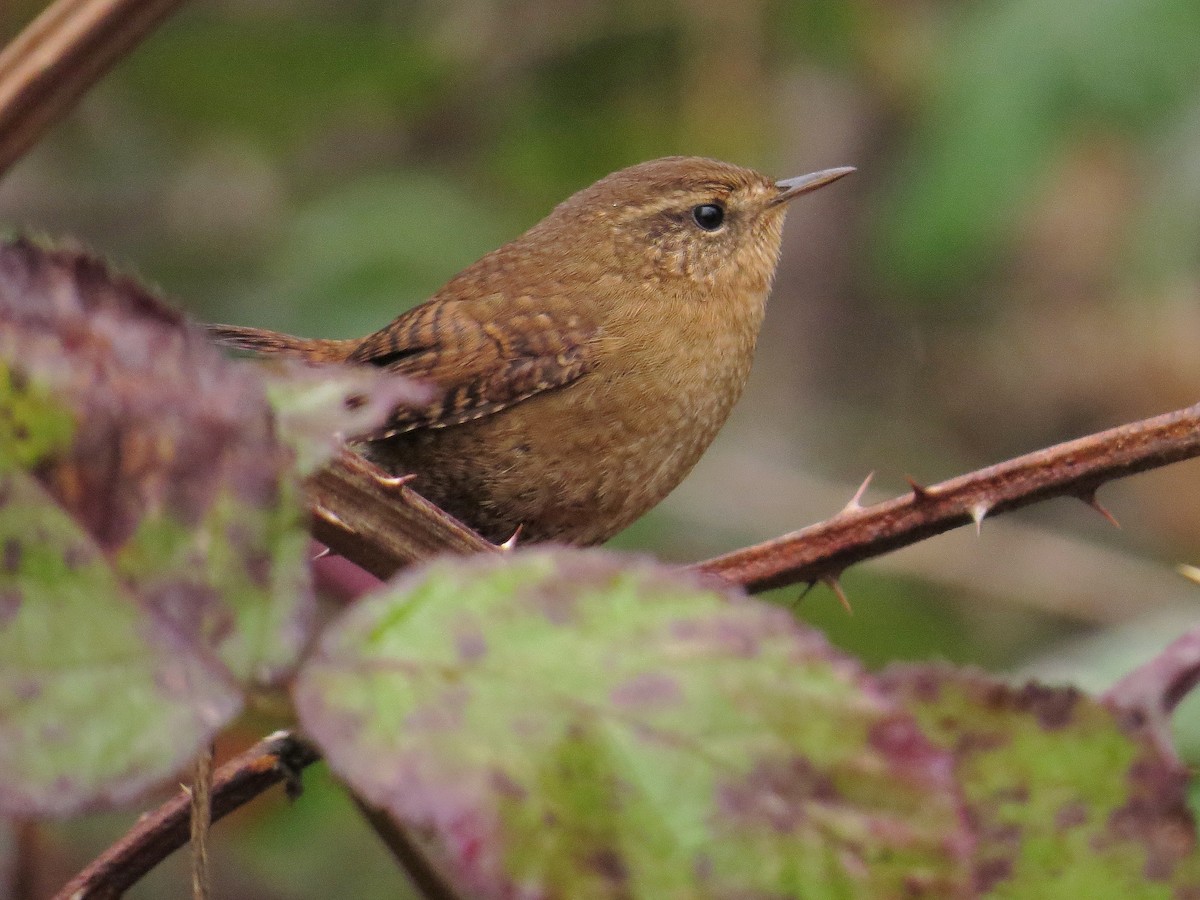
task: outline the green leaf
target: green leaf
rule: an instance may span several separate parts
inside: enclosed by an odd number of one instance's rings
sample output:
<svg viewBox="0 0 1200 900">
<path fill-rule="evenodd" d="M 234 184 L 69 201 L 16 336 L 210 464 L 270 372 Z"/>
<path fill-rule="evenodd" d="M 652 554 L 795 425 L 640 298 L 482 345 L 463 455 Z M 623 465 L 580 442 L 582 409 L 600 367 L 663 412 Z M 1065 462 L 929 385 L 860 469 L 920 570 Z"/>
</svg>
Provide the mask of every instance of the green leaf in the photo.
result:
<svg viewBox="0 0 1200 900">
<path fill-rule="evenodd" d="M 298 678 L 295 694 L 301 721 L 348 784 L 418 835 L 431 835 L 431 856 L 465 895 L 571 897 L 897 896 L 921 890 L 940 897 L 968 890 L 970 840 L 945 751 L 935 750 L 901 711 L 873 689 L 863 672 L 782 610 L 650 565 L 596 552 L 543 550 L 485 559 L 442 561 L 406 577 L 358 604 L 327 635 Z"/>
<path fill-rule="evenodd" d="M 0 475 L 0 807 L 8 815 L 59 815 L 87 807 L 125 802 L 174 772 L 240 708 L 241 696 L 220 666 L 206 659 L 165 620 L 138 607 L 117 579 L 107 559 L 31 477 L 19 472 Z"/>
<path fill-rule="evenodd" d="M 917 716 L 928 737 L 955 756 L 955 773 L 963 789 L 977 834 L 977 884 L 991 897 L 1166 898 L 1191 895 L 1200 889 L 1200 863 L 1193 820 L 1186 804 L 1187 772 L 1162 754 L 1140 723 L 1119 721 L 1109 709 L 1073 688 L 1054 688 L 1031 684 L 1018 689 L 976 673 L 943 667 L 897 666 L 884 673 L 884 687 Z"/>
<path fill-rule="evenodd" d="M 30 468 L 52 453 L 68 445 L 74 430 L 74 422 L 69 413 L 53 401 L 50 392 L 34 384 L 0 360 L 0 474 L 15 468 Z"/>
<path fill-rule="evenodd" d="M 54 814 L 124 798 L 171 773 L 241 707 L 241 689 L 287 675 L 307 638 L 312 601 L 304 555 L 307 544 L 290 453 L 276 438 L 274 419 L 253 369 L 226 362 L 202 333 L 144 289 L 76 250 L 50 250 L 19 240 L 0 247 L 0 536 L 4 552 L 0 581 L 0 808 Z"/>
</svg>

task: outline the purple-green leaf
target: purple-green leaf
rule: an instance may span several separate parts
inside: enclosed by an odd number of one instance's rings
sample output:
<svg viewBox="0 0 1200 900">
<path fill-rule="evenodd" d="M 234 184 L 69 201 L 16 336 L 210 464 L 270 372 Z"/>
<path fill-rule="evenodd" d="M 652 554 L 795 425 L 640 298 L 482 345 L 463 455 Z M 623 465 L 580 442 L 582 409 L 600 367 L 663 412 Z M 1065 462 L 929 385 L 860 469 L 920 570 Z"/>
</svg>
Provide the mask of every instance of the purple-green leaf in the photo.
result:
<svg viewBox="0 0 1200 900">
<path fill-rule="evenodd" d="M 46 495 L 44 488 L 20 472 L 0 476 L 0 766 L 0 811 L 19 816 L 68 814 L 79 809 L 124 803 L 182 766 L 240 706 L 240 694 L 221 664 L 206 657 L 170 622 L 136 603 L 94 542 Z"/>
<path fill-rule="evenodd" d="M 1186 803 L 1187 773 L 1161 746 L 1148 727 L 1119 714 L 1074 688 L 1030 684 L 1017 688 L 978 673 L 941 666 L 905 666 L 889 669 L 881 678 L 886 691 L 911 710 L 933 742 L 954 754 L 956 775 L 965 795 L 978 840 L 976 855 L 977 885 L 982 895 L 1002 897 L 1174 898 L 1200 896 L 1200 866 L 1193 819 Z"/>
<path fill-rule="evenodd" d="M 46 249 L 20 240 L 0 246 L 0 749 L 0 808 L 57 813 L 124 797 L 170 773 L 239 708 L 242 688 L 279 677 L 291 668 L 306 637 L 311 600 L 304 557 L 306 543 L 290 451 L 277 441 L 271 410 L 255 372 L 224 360 L 201 332 L 135 282 L 78 251 Z"/>
<path fill-rule="evenodd" d="M 780 609 L 640 561 L 594 552 L 544 550 L 486 559 L 444 560 L 411 574 L 356 605 L 321 641 L 318 653 L 303 667 L 294 693 L 302 722 L 348 785 L 424 839 L 431 858 L 464 897 L 732 897 L 958 896 L 970 888 L 973 841 L 952 774 L 952 755 L 929 742 L 906 713 L 875 688 L 859 668 Z"/>
</svg>

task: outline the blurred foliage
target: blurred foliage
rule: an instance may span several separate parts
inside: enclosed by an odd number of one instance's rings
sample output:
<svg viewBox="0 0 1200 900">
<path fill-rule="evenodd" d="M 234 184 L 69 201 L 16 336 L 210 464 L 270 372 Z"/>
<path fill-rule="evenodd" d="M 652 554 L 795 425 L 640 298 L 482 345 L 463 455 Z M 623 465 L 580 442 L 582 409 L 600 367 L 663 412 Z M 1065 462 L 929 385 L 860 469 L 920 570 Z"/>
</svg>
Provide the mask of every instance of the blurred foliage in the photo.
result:
<svg viewBox="0 0 1200 900">
<path fill-rule="evenodd" d="M 946 21 L 940 47 L 945 48 L 927 75 L 932 85 L 893 190 L 885 199 L 878 222 L 882 270 L 902 283 L 910 295 L 954 303 L 981 265 L 995 262 L 995 246 L 1012 241 L 1014 221 L 1044 188 L 1054 156 L 1082 133 L 1110 130 L 1134 142 L 1153 141 L 1158 131 L 1200 102 L 1200 55 L 1194 51 L 1200 29 L 1200 7 L 1189 0 L 1057 0 L 1013 0 L 967 7 Z"/>
<path fill-rule="evenodd" d="M 868 470 L 900 493 L 905 473 L 930 481 L 1081 433 L 1196 401 L 1200 379 L 1200 81 L 1200 8 L 1191 0 L 912 0 L 773 0 L 672 2 L 507 0 L 214 0 L 185 8 L 104 81 L 69 119 L 0 182 L 0 225 L 75 237 L 159 283 L 198 317 L 333 336 L 366 332 L 422 298 L 475 256 L 531 224 L 570 192 L 619 167 L 665 153 L 714 154 L 783 176 L 851 163 L 860 173 L 794 209 L 754 377 L 718 448 L 752 468 L 796 470 L 847 498 Z M 873 665 L 895 658 L 943 657 L 1001 668 L 1061 654 L 1061 638 L 1098 630 L 1096 622 L 1061 613 L 1050 595 L 1084 575 L 1070 558 L 1047 558 L 1030 549 L 1012 561 L 1046 589 L 1002 603 L 990 591 L 950 583 L 936 566 L 897 578 L 885 560 L 847 575 L 853 618 L 821 587 L 801 602 L 801 611 Z M 1078 536 L 1113 562 L 1199 560 L 1200 502 L 1194 463 L 1106 489 L 1122 533 L 1058 505 L 1014 517 Z M 291 835 L 312 875 L 283 881 L 268 862 L 253 862 L 222 897 L 370 896 L 345 870 L 346 846 L 293 828 L 309 801 L 238 834 L 221 826 L 216 842 L 261 847 Z M 683 554 L 721 533 L 671 500 L 621 538 L 622 545 Z M 723 471 L 700 467 L 713 519 L 733 502 L 750 522 L 774 500 L 771 479 L 732 493 Z M 1168 590 L 1121 587 L 1132 621 L 1168 604 L 1190 616 L 1188 589 Z M 97 849 L 75 844 L 53 832 L 45 877 L 48 892 Z M 10 36 L 44 5 L 40 0 L 16 0 L 0 8 L 0 35 Z M 824 494 L 790 512 L 791 528 L 836 512 Z M 989 528 L 957 561 L 988 570 Z M 134 898 L 170 895 L 160 882 L 132 892 Z M 1109 681 L 1138 661 L 1125 657 L 1102 676 Z M 1058 677 L 1089 669 L 1086 652 Z"/>
<path fill-rule="evenodd" d="M 284 225 L 281 241 L 266 261 L 260 283 L 248 286 L 257 293 L 254 309 L 271 309 L 273 327 L 301 330 L 322 319 L 328 308 L 340 298 L 354 301 L 340 315 L 339 336 L 358 336 L 379 327 L 379 310 L 393 308 L 398 312 L 423 300 L 445 282 L 447 267 L 453 272 L 497 246 L 521 226 L 503 208 L 490 215 L 481 215 L 480 199 L 450 182 L 423 174 L 396 172 L 361 177 L 298 209 L 294 218 Z M 283 307 L 275 311 L 272 301 Z"/>
<path fill-rule="evenodd" d="M 167 27 L 129 60 L 122 75 L 127 78 L 131 103 L 161 112 L 155 124 L 182 145 L 233 132 L 272 153 L 293 153 L 298 144 L 331 127 L 388 116 L 416 117 L 436 105 L 454 71 L 405 27 L 381 27 L 374 21 L 341 16 L 307 17 L 242 16 L 231 29 L 228 19 L 198 6 L 185 28 Z"/>
</svg>

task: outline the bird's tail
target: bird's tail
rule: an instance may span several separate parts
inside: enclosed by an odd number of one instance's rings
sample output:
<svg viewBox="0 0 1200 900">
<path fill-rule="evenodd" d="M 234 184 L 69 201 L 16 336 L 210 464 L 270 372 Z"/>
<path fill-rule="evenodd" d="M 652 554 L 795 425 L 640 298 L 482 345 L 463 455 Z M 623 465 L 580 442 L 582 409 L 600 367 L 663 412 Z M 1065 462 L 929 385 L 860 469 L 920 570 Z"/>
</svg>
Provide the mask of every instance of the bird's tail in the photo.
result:
<svg viewBox="0 0 1200 900">
<path fill-rule="evenodd" d="M 352 341 L 302 338 L 258 328 L 215 324 L 206 326 L 209 335 L 219 346 L 247 351 L 262 355 L 277 355 L 319 363 L 343 362 L 356 344 Z"/>
</svg>

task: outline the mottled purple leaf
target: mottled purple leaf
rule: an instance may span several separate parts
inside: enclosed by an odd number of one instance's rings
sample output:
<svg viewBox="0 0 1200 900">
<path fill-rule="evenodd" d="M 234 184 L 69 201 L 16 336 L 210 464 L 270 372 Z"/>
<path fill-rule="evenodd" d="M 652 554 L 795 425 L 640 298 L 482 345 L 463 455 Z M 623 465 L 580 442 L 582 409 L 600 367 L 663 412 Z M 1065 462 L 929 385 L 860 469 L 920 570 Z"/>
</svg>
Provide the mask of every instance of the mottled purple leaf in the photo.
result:
<svg viewBox="0 0 1200 900">
<path fill-rule="evenodd" d="M 1009 897 L 1200 897 L 1200 866 L 1193 820 L 1186 803 L 1187 772 L 1159 747 L 1149 730 L 1073 688 L 1029 684 L 1017 688 L 978 673 L 937 666 L 913 666 L 892 667 L 881 676 L 884 689 L 916 714 L 927 736 L 955 756 L 955 773 L 966 796 L 977 836 L 976 883 L 981 894 Z"/>
<path fill-rule="evenodd" d="M 289 451 L 276 440 L 273 418 L 257 376 L 250 368 L 226 362 L 204 334 L 137 284 L 78 251 L 45 249 L 22 241 L 0 245 L 0 649 L 0 807 L 57 812 L 119 797 L 168 774 L 239 707 L 239 685 L 277 678 L 292 666 L 306 635 L 311 600 L 304 557 L 306 541 Z"/>
<path fill-rule="evenodd" d="M 189 636 L 181 635 L 171 622 L 139 606 L 118 579 L 104 554 L 71 518 L 49 500 L 42 485 L 18 472 L 0 475 L 0 537 L 5 557 L 0 579 L 0 769 L 0 811 L 19 816 L 67 814 L 85 808 L 124 803 L 180 768 L 241 707 L 240 693 L 221 664 L 199 652 Z"/>
<path fill-rule="evenodd" d="M 875 689 L 859 668 L 779 608 L 705 585 L 648 563 L 592 552 L 561 550 L 436 563 L 359 602 L 326 636 L 300 674 L 295 692 L 301 722 L 322 747 L 331 765 L 352 787 L 425 839 L 432 859 L 466 897 L 941 897 L 962 895 L 970 887 L 972 840 L 953 779 L 950 753 L 932 746 L 906 714 Z"/>
</svg>

